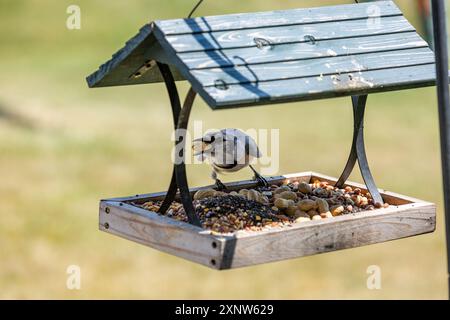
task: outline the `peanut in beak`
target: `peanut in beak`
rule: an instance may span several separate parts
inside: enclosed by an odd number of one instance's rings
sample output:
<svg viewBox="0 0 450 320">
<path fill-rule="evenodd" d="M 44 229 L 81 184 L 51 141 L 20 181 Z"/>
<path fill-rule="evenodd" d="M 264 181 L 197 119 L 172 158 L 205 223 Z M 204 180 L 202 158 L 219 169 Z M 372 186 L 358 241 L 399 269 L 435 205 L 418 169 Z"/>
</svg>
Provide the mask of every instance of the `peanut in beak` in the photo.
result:
<svg viewBox="0 0 450 320">
<path fill-rule="evenodd" d="M 192 149 L 194 152 L 194 156 L 197 156 L 203 154 L 206 150 L 207 152 L 207 147 L 210 145 L 206 143 L 201 139 L 198 139 L 193 141 Z"/>
</svg>

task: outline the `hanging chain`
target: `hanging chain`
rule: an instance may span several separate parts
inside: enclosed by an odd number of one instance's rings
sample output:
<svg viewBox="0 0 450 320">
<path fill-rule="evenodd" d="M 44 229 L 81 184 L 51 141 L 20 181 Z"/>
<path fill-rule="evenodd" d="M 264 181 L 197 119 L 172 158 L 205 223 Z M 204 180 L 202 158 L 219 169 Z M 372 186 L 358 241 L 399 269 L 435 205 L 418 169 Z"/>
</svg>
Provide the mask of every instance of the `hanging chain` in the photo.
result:
<svg viewBox="0 0 450 320">
<path fill-rule="evenodd" d="M 188 18 L 191 18 L 192 16 L 195 12 L 200 6 L 204 0 L 200 0 L 194 7 L 191 11 L 189 15 L 188 14 Z"/>
<path fill-rule="evenodd" d="M 200 0 L 194 7 L 191 11 L 188 16 L 188 18 L 191 18 L 192 16 L 195 12 L 200 6 L 204 1 L 205 0 Z M 354 0 L 355 2 L 355 3 L 359 4 L 359 0 Z"/>
</svg>

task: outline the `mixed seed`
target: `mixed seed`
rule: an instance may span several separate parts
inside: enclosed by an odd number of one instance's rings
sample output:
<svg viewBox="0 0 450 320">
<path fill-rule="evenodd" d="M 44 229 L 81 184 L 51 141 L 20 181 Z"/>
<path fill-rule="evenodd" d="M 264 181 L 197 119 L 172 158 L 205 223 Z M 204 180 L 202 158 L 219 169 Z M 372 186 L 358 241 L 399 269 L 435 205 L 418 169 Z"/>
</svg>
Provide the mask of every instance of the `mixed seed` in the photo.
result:
<svg viewBox="0 0 450 320">
<path fill-rule="evenodd" d="M 259 187 L 254 189 L 242 189 L 238 192 L 234 191 L 217 191 L 213 189 L 205 189 L 197 191 L 194 196 L 193 202 L 195 210 L 204 228 L 215 233 L 231 233 L 239 230 L 258 231 L 312 221 L 318 221 L 348 214 L 390 207 L 388 204 L 375 203 L 370 194 L 358 188 L 348 186 L 343 189 L 336 188 L 327 182 L 316 180 L 311 183 L 301 182 L 294 182 L 281 185 L 272 185 L 266 188 Z M 164 215 L 180 221 L 187 222 L 187 217 L 182 204 L 175 201 Z M 152 201 L 139 206 L 146 209 L 157 213 L 162 203 L 161 201 Z"/>
</svg>

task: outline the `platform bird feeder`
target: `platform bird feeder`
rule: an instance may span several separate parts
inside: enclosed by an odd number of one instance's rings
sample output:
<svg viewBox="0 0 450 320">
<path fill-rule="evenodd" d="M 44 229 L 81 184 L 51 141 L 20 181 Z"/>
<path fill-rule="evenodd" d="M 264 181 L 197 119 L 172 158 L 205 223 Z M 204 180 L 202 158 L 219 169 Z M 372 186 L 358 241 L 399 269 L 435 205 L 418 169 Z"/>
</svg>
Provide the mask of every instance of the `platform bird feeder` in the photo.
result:
<svg viewBox="0 0 450 320">
<path fill-rule="evenodd" d="M 388 202 L 391 207 L 260 231 L 240 231 L 229 234 L 217 234 L 202 228 L 191 198 L 199 188 L 189 189 L 186 174 L 185 162 L 174 165 L 172 180 L 168 192 L 101 200 L 99 224 L 101 230 L 207 266 L 216 269 L 228 269 L 299 257 L 388 241 L 433 232 L 436 221 L 436 208 L 434 204 L 378 189 L 370 171 L 365 151 L 363 129 L 365 107 L 369 94 L 431 86 L 436 84 L 435 54 L 391 0 L 376 2 L 302 9 L 156 21 L 144 26 L 137 35 L 87 79 L 90 88 L 165 82 L 170 99 L 176 129 L 186 129 L 193 103 L 197 94 L 214 110 L 350 96 L 354 117 L 353 143 L 348 161 L 339 179 L 310 172 L 268 178 L 270 183 L 326 181 L 339 187 L 352 186 L 369 192 L 376 203 Z M 182 203 L 189 222 L 181 222 L 165 216 L 165 212 L 174 200 Z M 175 82 L 187 80 L 192 86 L 182 107 Z M 365 184 L 359 185 L 347 181 L 357 161 Z M 146 211 L 140 205 L 149 201 L 164 201 L 159 212 Z M 256 187 L 254 180 L 226 184 L 229 190 Z"/>
</svg>

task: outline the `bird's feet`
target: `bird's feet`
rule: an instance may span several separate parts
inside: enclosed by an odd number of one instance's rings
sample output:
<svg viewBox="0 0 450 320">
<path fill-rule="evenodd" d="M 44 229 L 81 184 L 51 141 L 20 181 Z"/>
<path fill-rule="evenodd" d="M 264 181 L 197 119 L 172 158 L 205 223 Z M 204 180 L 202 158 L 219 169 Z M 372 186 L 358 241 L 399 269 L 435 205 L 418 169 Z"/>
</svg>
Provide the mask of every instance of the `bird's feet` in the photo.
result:
<svg viewBox="0 0 450 320">
<path fill-rule="evenodd" d="M 254 180 L 256 180 L 258 182 L 258 186 L 265 187 L 265 188 L 269 187 L 269 184 L 267 180 L 261 175 L 259 173 L 255 173 Z"/>
<path fill-rule="evenodd" d="M 216 179 L 215 186 L 216 184 L 216 188 L 218 191 L 222 191 L 227 189 L 227 187 L 218 179 Z"/>
<path fill-rule="evenodd" d="M 265 187 L 269 187 L 269 184 L 265 178 L 254 169 L 252 165 L 249 165 L 250 169 L 253 171 L 254 175 L 254 180 L 255 180 L 258 182 L 258 186 Z"/>
</svg>

